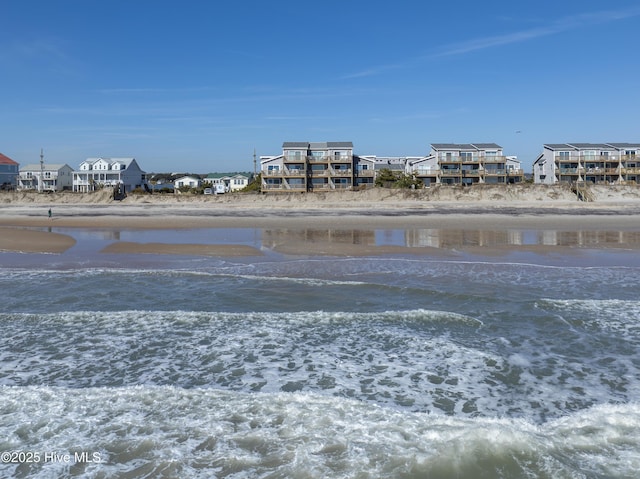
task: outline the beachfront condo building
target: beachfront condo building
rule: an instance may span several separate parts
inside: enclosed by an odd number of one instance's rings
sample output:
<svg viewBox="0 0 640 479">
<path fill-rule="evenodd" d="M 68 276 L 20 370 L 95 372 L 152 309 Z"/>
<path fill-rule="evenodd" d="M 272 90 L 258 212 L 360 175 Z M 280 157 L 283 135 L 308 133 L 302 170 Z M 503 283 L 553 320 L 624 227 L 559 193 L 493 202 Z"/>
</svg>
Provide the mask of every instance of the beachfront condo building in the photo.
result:
<svg viewBox="0 0 640 479">
<path fill-rule="evenodd" d="M 320 143 L 298 142 L 284 142 L 282 155 L 261 157 L 262 192 L 297 192 L 341 190 L 374 185 L 377 176 L 381 170 L 389 170 L 395 173 L 408 175 L 422 181 L 426 187 L 433 185 L 509 184 L 522 182 L 524 177 L 520 162 L 514 156 L 505 156 L 502 147 L 494 143 L 460 144 L 432 144 L 430 154 L 426 156 L 380 157 L 373 155 L 354 155 L 352 142 L 324 142 Z"/>
<path fill-rule="evenodd" d="M 553 184 L 561 182 L 572 183 L 637 184 L 640 179 L 640 144 L 636 143 L 564 143 L 560 144 L 543 144 L 543 151 L 533 164 L 533 175 L 535 183 L 546 184 Z"/>
<path fill-rule="evenodd" d="M 142 171 L 134 158 L 89 158 L 80 164 L 79 170 L 73 172 L 73 191 L 78 192 L 88 192 L 107 187 L 124 187 L 125 191 L 130 191 L 136 188 L 142 188 L 146 183 L 146 173 Z"/>
<path fill-rule="evenodd" d="M 354 184 L 354 169 L 353 146 L 352 142 L 284 142 L 282 155 L 261 157 L 262 187 L 262 192 L 293 192 L 326 191 L 350 189 Z"/>
<path fill-rule="evenodd" d="M 514 156 L 505 156 L 502 146 L 492 143 L 472 143 L 466 144 L 444 143 L 434 143 L 428 156 L 407 161 L 406 172 L 419 179 L 427 186 L 437 184 L 470 186 L 476 184 L 510 184 L 519 183 L 524 180 L 524 174 L 519 160 Z"/>
<path fill-rule="evenodd" d="M 5 155 L 0 153 L 0 187 L 3 189 L 13 189 L 16 185 L 16 180 L 18 176 L 19 172 L 19 164 L 15 161 Z"/>
<path fill-rule="evenodd" d="M 73 185 L 73 169 L 67 164 L 52 164 L 43 163 L 39 164 L 29 164 L 20 168 L 17 185 L 17 190 L 35 190 L 43 192 L 56 192 L 66 190 L 71 190 Z"/>
</svg>

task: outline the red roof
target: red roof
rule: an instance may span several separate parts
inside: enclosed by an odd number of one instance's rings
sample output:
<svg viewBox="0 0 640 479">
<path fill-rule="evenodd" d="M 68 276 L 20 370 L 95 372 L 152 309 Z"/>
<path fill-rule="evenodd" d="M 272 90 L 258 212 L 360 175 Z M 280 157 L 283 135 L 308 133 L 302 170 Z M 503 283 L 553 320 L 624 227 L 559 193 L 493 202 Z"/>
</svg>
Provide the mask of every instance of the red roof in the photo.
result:
<svg viewBox="0 0 640 479">
<path fill-rule="evenodd" d="M 0 164 L 17 165 L 18 165 L 18 163 L 6 156 L 1 153 L 0 154 Z"/>
</svg>

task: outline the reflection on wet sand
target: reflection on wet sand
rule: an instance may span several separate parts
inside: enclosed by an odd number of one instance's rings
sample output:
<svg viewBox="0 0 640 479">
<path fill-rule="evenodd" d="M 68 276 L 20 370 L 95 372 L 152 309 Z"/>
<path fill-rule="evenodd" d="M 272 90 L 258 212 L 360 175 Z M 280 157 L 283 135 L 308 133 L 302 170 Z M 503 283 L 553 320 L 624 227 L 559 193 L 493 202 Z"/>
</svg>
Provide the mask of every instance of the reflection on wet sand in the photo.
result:
<svg viewBox="0 0 640 479">
<path fill-rule="evenodd" d="M 549 247 L 584 247 L 640 249 L 640 231 L 591 231 L 521 230 L 502 230 L 438 229 L 378 230 L 348 229 L 262 229 L 262 246 L 268 249 L 290 253 L 296 251 L 301 254 L 332 250 L 338 253 L 348 246 L 350 252 L 357 252 L 359 248 L 370 252 L 377 248 L 386 250 L 390 247 L 411 249 L 422 248 L 449 250 L 486 248 Z"/>
</svg>

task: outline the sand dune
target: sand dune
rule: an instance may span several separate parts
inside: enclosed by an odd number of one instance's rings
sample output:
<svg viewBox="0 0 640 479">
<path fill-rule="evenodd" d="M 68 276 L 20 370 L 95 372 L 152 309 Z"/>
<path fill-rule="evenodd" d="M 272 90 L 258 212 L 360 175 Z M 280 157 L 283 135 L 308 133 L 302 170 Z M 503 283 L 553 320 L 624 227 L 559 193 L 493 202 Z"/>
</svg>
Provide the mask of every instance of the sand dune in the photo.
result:
<svg viewBox="0 0 640 479">
<path fill-rule="evenodd" d="M 103 190 L 90 193 L 75 193 L 69 192 L 42 194 L 35 192 L 0 192 L 0 205 L 77 204 L 106 204 L 117 203 L 125 205 L 135 204 L 142 205 L 147 204 L 174 205 L 189 204 L 223 205 L 237 207 L 282 207 L 287 208 L 303 206 L 307 208 L 318 207 L 335 207 L 374 206 L 379 208 L 386 207 L 408 207 L 423 206 L 430 203 L 476 203 L 512 205 L 531 203 L 538 207 L 562 203 L 578 205 L 618 204 L 640 203 L 640 186 L 622 186 L 594 185 L 589 188 L 593 198 L 592 202 L 580 202 L 568 185 L 543 185 L 521 184 L 500 186 L 488 185 L 476 185 L 472 187 L 448 186 L 440 186 L 416 190 L 407 190 L 380 188 L 372 188 L 360 191 L 342 191 L 303 193 L 270 193 L 266 194 L 246 193 L 234 193 L 222 195 L 170 194 L 131 194 L 122 201 L 114 201 L 110 190 Z"/>
</svg>

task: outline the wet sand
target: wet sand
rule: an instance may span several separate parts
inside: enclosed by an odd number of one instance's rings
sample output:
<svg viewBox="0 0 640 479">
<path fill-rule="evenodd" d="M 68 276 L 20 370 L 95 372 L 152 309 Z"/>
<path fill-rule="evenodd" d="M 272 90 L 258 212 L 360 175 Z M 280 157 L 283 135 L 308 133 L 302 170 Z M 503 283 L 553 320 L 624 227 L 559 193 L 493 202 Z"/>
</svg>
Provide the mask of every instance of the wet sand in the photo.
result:
<svg viewBox="0 0 640 479">
<path fill-rule="evenodd" d="M 76 243 L 74 237 L 58 232 L 66 229 L 119 231 L 128 230 L 158 230 L 157 241 L 146 243 L 131 241 L 116 241 L 106 246 L 102 252 L 120 254 L 164 254 L 214 256 L 252 256 L 264 254 L 260 249 L 244 244 L 176 244 L 163 240 L 162 230 L 207 229 L 211 228 L 258 229 L 271 232 L 264 241 L 264 247 L 282 254 L 349 256 L 404 254 L 447 255 L 460 250 L 489 255 L 502 254 L 505 250 L 544 252 L 579 246 L 640 249 L 640 207 L 635 203 L 622 209 L 609 206 L 572 208 L 565 205 L 536 209 L 502 205 L 497 209 L 484 205 L 432 205 L 428 208 L 365 208 L 309 209 L 301 207 L 277 208 L 211 208 L 200 205 L 58 205 L 53 208 L 53 218 L 48 217 L 46 207 L 30 205 L 11 205 L 0 208 L 0 250 L 30 253 L 64 253 Z M 368 236 L 379 230 L 403 230 L 417 237 L 429 231 L 430 238 L 409 238 L 406 245 L 378 244 Z M 538 244 L 524 244 L 520 238 L 514 241 L 492 237 L 507 232 L 525 230 L 545 232 L 552 237 L 550 245 L 542 238 Z M 354 231 L 366 232 L 353 238 Z"/>
<path fill-rule="evenodd" d="M 5 251 L 29 253 L 62 253 L 75 245 L 76 240 L 70 236 L 51 232 L 42 231 L 20 228 L 8 228 L 4 227 L 0 229 L 0 251 Z"/>
</svg>

